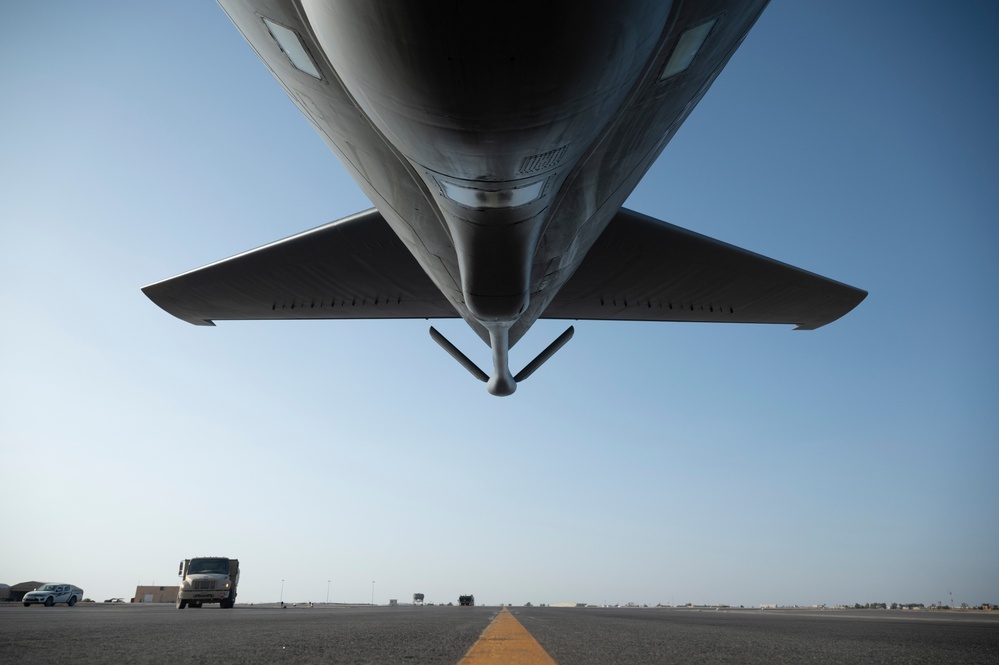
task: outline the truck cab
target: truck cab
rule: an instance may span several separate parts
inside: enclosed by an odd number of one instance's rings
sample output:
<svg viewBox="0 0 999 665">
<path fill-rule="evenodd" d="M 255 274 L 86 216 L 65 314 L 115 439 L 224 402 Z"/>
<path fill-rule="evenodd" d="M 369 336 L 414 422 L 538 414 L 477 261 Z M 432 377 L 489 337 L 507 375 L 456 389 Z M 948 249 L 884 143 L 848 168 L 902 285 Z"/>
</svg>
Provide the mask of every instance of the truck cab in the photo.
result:
<svg viewBox="0 0 999 665">
<path fill-rule="evenodd" d="M 199 609 L 205 603 L 218 603 L 221 608 L 232 608 L 235 602 L 239 577 L 239 560 L 220 557 L 199 557 L 181 561 L 178 574 L 182 579 L 176 602 L 177 609 L 183 609 L 188 606 Z"/>
</svg>

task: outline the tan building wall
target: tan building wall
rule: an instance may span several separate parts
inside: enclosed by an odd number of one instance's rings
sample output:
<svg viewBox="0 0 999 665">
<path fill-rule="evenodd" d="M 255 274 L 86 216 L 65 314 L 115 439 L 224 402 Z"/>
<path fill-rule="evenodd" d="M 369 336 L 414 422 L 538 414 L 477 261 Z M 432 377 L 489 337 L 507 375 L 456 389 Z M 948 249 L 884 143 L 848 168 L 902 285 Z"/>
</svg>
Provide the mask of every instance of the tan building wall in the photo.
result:
<svg viewBox="0 0 999 665">
<path fill-rule="evenodd" d="M 179 586 L 137 586 L 135 594 L 131 601 L 134 603 L 151 602 L 156 603 L 175 603 L 179 590 Z"/>
</svg>

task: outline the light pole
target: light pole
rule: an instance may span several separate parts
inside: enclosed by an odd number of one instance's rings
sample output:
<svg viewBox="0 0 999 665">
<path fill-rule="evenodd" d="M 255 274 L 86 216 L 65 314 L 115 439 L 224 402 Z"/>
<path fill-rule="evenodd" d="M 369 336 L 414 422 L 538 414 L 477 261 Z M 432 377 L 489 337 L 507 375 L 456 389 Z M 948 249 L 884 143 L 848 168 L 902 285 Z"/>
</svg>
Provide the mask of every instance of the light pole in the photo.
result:
<svg viewBox="0 0 999 665">
<path fill-rule="evenodd" d="M 280 602 L 283 603 L 283 589 L 285 581 L 283 578 L 281 581 L 281 587 Z"/>
<path fill-rule="evenodd" d="M 374 593 L 375 581 L 372 581 L 372 589 L 371 604 L 374 605 Z"/>
<path fill-rule="evenodd" d="M 329 604 L 330 588 L 330 586 L 331 580 L 328 580 L 328 585 L 327 592 L 326 603 Z"/>
</svg>

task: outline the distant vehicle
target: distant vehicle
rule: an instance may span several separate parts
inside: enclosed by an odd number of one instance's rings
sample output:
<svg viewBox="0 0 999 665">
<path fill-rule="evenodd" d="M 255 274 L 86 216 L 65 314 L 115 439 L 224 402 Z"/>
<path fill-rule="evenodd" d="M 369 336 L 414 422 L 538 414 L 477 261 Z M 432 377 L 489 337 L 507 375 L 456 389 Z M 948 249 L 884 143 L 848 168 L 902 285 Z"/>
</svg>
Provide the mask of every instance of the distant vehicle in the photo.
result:
<svg viewBox="0 0 999 665">
<path fill-rule="evenodd" d="M 474 606 L 474 595 L 460 595 L 459 598 L 459 606 Z"/>
<path fill-rule="evenodd" d="M 105 603 L 123 603 L 125 602 L 124 598 L 111 598 L 103 601 Z"/>
<path fill-rule="evenodd" d="M 42 604 L 46 606 L 52 606 L 57 603 L 65 603 L 70 606 L 74 605 L 83 598 L 83 589 L 69 584 L 45 584 L 40 587 L 25 594 L 23 601 L 23 605 L 27 607 L 33 604 Z"/>
<path fill-rule="evenodd" d="M 205 603 L 218 603 L 221 608 L 232 608 L 235 602 L 239 577 L 239 560 L 220 557 L 203 557 L 183 560 L 180 564 L 178 574 L 183 579 L 175 602 L 177 609 L 183 609 L 189 605 L 194 608 L 200 608 Z"/>
</svg>

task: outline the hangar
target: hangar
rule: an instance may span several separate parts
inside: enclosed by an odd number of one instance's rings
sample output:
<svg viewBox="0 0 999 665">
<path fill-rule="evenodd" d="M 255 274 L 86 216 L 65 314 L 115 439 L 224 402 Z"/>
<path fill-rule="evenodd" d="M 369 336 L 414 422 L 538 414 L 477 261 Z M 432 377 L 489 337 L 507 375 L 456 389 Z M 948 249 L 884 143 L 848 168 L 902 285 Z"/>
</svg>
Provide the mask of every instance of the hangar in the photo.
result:
<svg viewBox="0 0 999 665">
<path fill-rule="evenodd" d="M 0 585 L 0 600 L 14 602 L 18 602 L 22 601 L 26 593 L 32 591 L 46 583 L 39 581 L 29 581 L 16 584 L 12 586 Z M 5 589 L 7 593 L 4 595 Z"/>
</svg>

